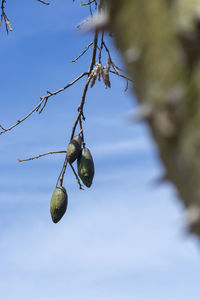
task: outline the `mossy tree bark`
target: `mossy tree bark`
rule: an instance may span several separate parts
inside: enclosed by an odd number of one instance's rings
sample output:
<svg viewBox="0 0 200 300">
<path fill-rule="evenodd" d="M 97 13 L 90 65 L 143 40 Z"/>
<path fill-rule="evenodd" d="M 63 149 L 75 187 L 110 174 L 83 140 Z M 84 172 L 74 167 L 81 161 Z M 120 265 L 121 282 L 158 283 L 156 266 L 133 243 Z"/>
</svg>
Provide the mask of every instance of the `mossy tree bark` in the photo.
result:
<svg viewBox="0 0 200 300">
<path fill-rule="evenodd" d="M 115 41 L 121 52 L 127 67 L 127 71 L 134 81 L 133 88 L 143 110 L 145 117 L 151 128 L 153 136 L 158 146 L 161 158 L 165 166 L 166 176 L 177 188 L 180 198 L 187 210 L 189 227 L 190 231 L 200 236 L 200 59 L 200 20 L 199 16 L 200 0 L 158 0 L 154 1 L 144 0 L 106 0 L 109 7 L 109 28 L 114 34 Z"/>
</svg>

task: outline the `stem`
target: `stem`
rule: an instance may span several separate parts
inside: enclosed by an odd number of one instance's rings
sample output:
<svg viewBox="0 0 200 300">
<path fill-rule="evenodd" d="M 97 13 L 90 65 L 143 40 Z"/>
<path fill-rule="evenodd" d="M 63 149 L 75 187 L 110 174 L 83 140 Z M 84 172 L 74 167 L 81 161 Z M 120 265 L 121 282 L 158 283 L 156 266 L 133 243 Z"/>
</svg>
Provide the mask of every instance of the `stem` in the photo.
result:
<svg viewBox="0 0 200 300">
<path fill-rule="evenodd" d="M 79 121 L 83 115 L 83 109 L 85 102 L 87 92 L 90 80 L 91 79 L 90 76 L 96 61 L 96 56 L 98 40 L 98 30 L 95 30 L 93 44 L 93 49 L 91 61 L 88 72 L 88 76 L 83 92 L 81 102 L 78 109 L 79 112 L 78 113 L 77 119 L 75 121 L 72 131 L 70 140 L 72 140 L 74 136 L 77 125 Z M 67 156 L 66 154 L 65 158 L 61 172 L 58 179 L 58 184 L 62 185 L 63 183 L 64 175 L 66 171 L 67 163 Z M 82 129 L 82 124 L 81 126 L 81 131 Z M 82 137 L 83 135 L 83 130 L 82 132 Z"/>
<path fill-rule="evenodd" d="M 89 72 L 85 72 L 80 75 L 74 80 L 73 81 L 62 88 L 54 92 L 51 92 L 47 91 L 47 94 L 49 95 L 46 95 L 40 98 L 40 101 L 38 105 L 36 105 L 36 107 L 24 117 L 16 122 L 16 123 L 8 128 L 4 128 L 1 124 L 0 127 L 2 130 L 0 133 L 0 135 L 6 132 L 11 130 L 15 127 L 17 126 L 24 121 L 34 113 L 34 112 L 39 110 L 40 109 L 39 113 L 41 113 L 46 105 L 49 98 L 56 95 L 61 92 L 65 90 L 74 84 L 78 81 L 83 77 L 89 74 L 87 73 Z M 41 107 L 44 102 L 44 104 L 42 108 Z"/>
<path fill-rule="evenodd" d="M 43 153 L 45 154 L 40 154 L 36 156 L 29 158 L 21 160 L 19 159 L 18 161 L 19 163 L 32 160 L 41 158 L 42 157 L 49 155 L 55 154 L 66 153 L 66 151 L 50 151 L 52 152 Z"/>
</svg>

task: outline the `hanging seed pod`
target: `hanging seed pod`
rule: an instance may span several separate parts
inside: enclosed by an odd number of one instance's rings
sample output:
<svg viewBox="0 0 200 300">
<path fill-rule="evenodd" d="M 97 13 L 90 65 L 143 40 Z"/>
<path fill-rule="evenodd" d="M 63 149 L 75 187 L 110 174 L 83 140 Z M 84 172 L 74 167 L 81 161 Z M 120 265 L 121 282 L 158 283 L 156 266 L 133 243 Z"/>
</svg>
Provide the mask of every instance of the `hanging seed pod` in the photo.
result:
<svg viewBox="0 0 200 300">
<path fill-rule="evenodd" d="M 90 187 L 92 183 L 94 175 L 94 165 L 92 156 L 88 148 L 83 148 L 79 157 L 78 158 L 77 162 L 78 172 L 79 176 L 84 184 L 85 185 L 88 187 Z"/>
<path fill-rule="evenodd" d="M 50 211 L 52 219 L 52 220 L 54 223 L 58 223 L 65 213 L 67 208 L 68 200 L 68 196 L 65 188 L 61 186 L 57 187 L 56 187 L 53 193 L 51 200 L 50 207 Z"/>
<path fill-rule="evenodd" d="M 82 140 L 80 136 L 78 135 L 74 137 L 70 142 L 67 148 L 67 161 L 71 164 L 77 159 L 80 153 L 81 149 Z"/>
</svg>

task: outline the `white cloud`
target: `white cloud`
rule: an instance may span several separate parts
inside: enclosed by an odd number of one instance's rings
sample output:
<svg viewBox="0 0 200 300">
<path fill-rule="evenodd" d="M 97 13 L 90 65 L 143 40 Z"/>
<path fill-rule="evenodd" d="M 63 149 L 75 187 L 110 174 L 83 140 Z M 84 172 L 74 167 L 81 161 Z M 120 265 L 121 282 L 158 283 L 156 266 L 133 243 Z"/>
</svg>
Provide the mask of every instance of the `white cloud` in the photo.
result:
<svg viewBox="0 0 200 300">
<path fill-rule="evenodd" d="M 174 265 L 174 258 L 179 264 L 184 264 L 186 259 L 192 271 L 198 262 L 197 250 L 191 242 L 182 239 L 180 233 L 180 225 L 177 221 L 178 211 L 166 197 L 173 196 L 164 189 L 156 192 L 156 200 L 152 189 L 145 197 L 130 191 L 125 194 L 119 187 L 114 194 L 109 188 L 105 190 L 95 190 L 84 192 L 76 192 L 70 195 L 68 211 L 61 222 L 56 225 L 51 223 L 49 214 L 34 215 L 26 210 L 21 224 L 11 224 L 1 231 L 1 269 L 4 275 L 1 279 L 0 284 L 3 299 L 14 300 L 22 299 L 37 300 L 51 299 L 62 300 L 67 290 L 67 299 L 76 300 L 82 296 L 85 300 L 96 284 L 104 286 L 108 293 L 116 289 L 123 290 L 127 274 L 154 274 L 159 273 L 163 277 L 172 272 L 179 274 L 178 266 Z M 110 285 L 110 281 L 116 281 L 118 276 L 122 280 L 118 287 Z M 8 278 L 13 289 L 7 289 Z M 137 283 L 142 287 L 144 283 L 142 279 Z M 134 277 L 130 283 L 127 288 L 131 289 Z M 160 287 L 160 291 L 164 291 L 164 287 Z M 30 202 L 35 201 L 33 196 Z M 55 297 L 55 288 L 57 293 Z"/>
<path fill-rule="evenodd" d="M 150 151 L 152 150 L 152 146 L 149 142 L 146 137 L 142 136 L 138 137 L 124 140 L 105 144 L 98 145 L 91 147 L 91 149 L 95 154 L 96 156 L 100 155 L 104 156 L 104 155 L 108 156 L 109 155 L 119 155 L 121 154 L 126 155 L 131 153 L 134 154 L 134 152 L 145 152 Z"/>
</svg>

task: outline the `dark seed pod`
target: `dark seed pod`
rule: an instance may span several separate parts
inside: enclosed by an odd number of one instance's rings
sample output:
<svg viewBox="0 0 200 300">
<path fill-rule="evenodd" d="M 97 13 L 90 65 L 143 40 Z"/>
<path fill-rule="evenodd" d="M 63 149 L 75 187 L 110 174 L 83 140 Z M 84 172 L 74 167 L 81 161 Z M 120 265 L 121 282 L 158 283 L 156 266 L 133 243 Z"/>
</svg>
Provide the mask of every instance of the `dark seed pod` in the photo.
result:
<svg viewBox="0 0 200 300">
<path fill-rule="evenodd" d="M 78 157 L 80 153 L 81 149 L 82 140 L 80 136 L 78 135 L 74 137 L 70 142 L 67 148 L 67 160 L 69 163 L 73 163 Z"/>
<path fill-rule="evenodd" d="M 92 183 L 94 175 L 94 165 L 92 156 L 88 148 L 83 148 L 79 157 L 78 158 L 77 162 L 78 172 L 79 176 L 84 184 L 85 185 L 88 187 L 90 187 Z"/>
<path fill-rule="evenodd" d="M 61 186 L 60 187 L 56 187 L 53 193 L 51 200 L 50 207 L 50 211 L 52 219 L 52 220 L 54 223 L 58 223 L 65 213 L 67 208 L 68 200 L 68 196 L 65 188 Z"/>
</svg>

